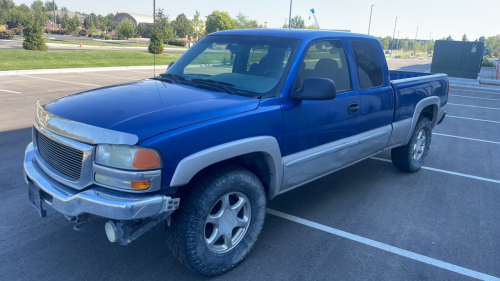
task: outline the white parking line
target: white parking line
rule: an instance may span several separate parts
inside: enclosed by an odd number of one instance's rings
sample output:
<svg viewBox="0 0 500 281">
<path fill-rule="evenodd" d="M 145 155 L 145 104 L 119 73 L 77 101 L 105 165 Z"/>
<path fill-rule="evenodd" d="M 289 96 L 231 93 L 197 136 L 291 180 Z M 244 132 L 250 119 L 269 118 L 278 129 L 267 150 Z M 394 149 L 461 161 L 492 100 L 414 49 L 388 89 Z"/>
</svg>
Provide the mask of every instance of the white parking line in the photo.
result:
<svg viewBox="0 0 500 281">
<path fill-rule="evenodd" d="M 487 122 L 496 123 L 500 123 L 500 121 L 487 120 L 481 119 L 470 118 L 464 117 L 460 117 L 456 116 L 446 115 L 446 117 L 455 118 L 471 120 L 478 121 Z"/>
<path fill-rule="evenodd" d="M 81 74 L 90 75 L 99 76 L 115 78 L 121 79 L 136 80 L 142 80 L 144 79 L 139 79 L 123 77 L 112 76 L 108 75 L 98 74 L 82 72 Z"/>
<path fill-rule="evenodd" d="M 497 144 L 500 144 L 500 142 L 491 141 L 478 139 L 463 137 L 451 135 L 435 133 L 432 133 L 432 135 L 442 136 L 456 138 L 470 140 L 482 142 Z"/>
<path fill-rule="evenodd" d="M 435 259 L 412 252 L 386 244 L 370 239 L 350 233 L 334 228 L 307 220 L 271 209 L 267 209 L 267 213 L 306 226 L 345 238 L 354 241 L 388 252 L 414 260 L 450 271 L 477 279 L 486 280 L 500 280 L 499 278 L 452 264 Z"/>
<path fill-rule="evenodd" d="M 500 184 L 500 180 L 497 180 L 480 177 L 475 176 L 471 175 L 454 172 L 445 170 L 422 166 L 421 169 L 429 170 L 459 176 L 474 179 L 489 182 L 496 183 Z M 375 157 L 370 157 L 370 159 L 372 159 L 387 162 L 392 163 L 392 161 L 387 159 Z"/>
<path fill-rule="evenodd" d="M 84 83 L 72 82 L 59 80 L 44 78 L 32 76 L 26 75 L 19 75 L 21 76 L 33 78 L 38 79 L 50 81 L 52 81 L 64 83 L 75 84 L 88 86 L 101 87 L 103 86 L 99 85 L 89 84 Z"/>
<path fill-rule="evenodd" d="M 153 74 L 153 70 L 150 71 L 152 72 L 147 72 L 135 71 L 129 70 L 125 70 L 123 71 L 132 72 L 138 73 L 149 74 Z"/>
<path fill-rule="evenodd" d="M 458 95 L 449 95 L 452 96 L 460 97 L 469 98 L 478 99 L 487 100 L 500 101 L 500 99 L 485 98 L 477 97 L 466 96 Z"/>
<path fill-rule="evenodd" d="M 446 103 L 449 105 L 461 106 L 468 107 L 480 108 L 487 109 L 500 110 L 500 108 L 486 107 L 475 106 L 469 105 L 458 104 L 450 103 Z"/>
<path fill-rule="evenodd" d="M 457 89 L 451 88 L 451 90 L 461 91 L 470 92 L 476 92 L 480 93 L 495 94 L 500 95 L 500 92 L 494 92 L 494 90 L 490 91 L 486 91 L 474 90 L 467 90 Z"/>
<path fill-rule="evenodd" d="M 19 92 L 7 90 L 0 89 L 0 91 L 5 92 L 7 92 L 17 94 L 21 94 L 21 92 Z"/>
</svg>

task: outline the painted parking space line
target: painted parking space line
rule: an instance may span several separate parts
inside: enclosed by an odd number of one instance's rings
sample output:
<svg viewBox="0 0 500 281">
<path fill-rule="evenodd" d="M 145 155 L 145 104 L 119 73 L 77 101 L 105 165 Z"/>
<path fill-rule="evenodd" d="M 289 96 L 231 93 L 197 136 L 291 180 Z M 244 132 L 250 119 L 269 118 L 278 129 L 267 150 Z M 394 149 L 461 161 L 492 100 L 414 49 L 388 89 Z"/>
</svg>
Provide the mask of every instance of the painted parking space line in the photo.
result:
<svg viewBox="0 0 500 281">
<path fill-rule="evenodd" d="M 34 76 L 24 75 L 19 75 L 22 76 L 32 78 L 44 80 L 51 81 L 59 82 L 64 83 L 73 84 L 89 86 L 98 87 L 103 87 L 100 85 L 88 84 L 84 83 L 74 82 L 59 80 L 44 78 Z"/>
<path fill-rule="evenodd" d="M 456 95 L 451 95 L 450 93 L 450 96 L 460 97 L 467 98 L 478 99 L 487 100 L 500 101 L 500 99 L 487 98 L 475 97 L 470 96 Z"/>
<path fill-rule="evenodd" d="M 500 95 L 500 91 L 498 92 L 494 90 L 489 91 L 475 90 L 470 90 L 456 89 L 452 88 L 449 90 L 454 91 L 454 90 L 456 91 L 473 92 L 481 93 L 494 94 Z"/>
<path fill-rule="evenodd" d="M 135 80 L 142 80 L 144 79 L 140 79 L 132 78 L 122 77 L 107 75 L 91 73 L 87 73 L 83 72 L 81 74 L 89 75 L 100 76 L 114 78 L 122 79 Z"/>
<path fill-rule="evenodd" d="M 470 105 L 458 104 L 450 103 L 446 103 L 449 105 L 461 106 L 468 107 L 480 108 L 485 109 L 500 110 L 500 108 L 486 107 L 476 106 Z"/>
<path fill-rule="evenodd" d="M 489 182 L 496 183 L 500 184 L 500 180 L 496 180 L 487 178 L 470 175 L 446 170 L 422 166 L 421 169 L 444 173 L 459 176 L 474 179 Z M 370 157 L 370 159 L 381 161 L 385 162 L 392 163 L 392 161 L 387 159 L 376 157 Z"/>
<path fill-rule="evenodd" d="M 12 91 L 8 90 L 0 89 L 0 92 L 5 92 L 17 94 L 21 94 L 21 92 Z"/>
<path fill-rule="evenodd" d="M 432 135 L 442 136 L 456 138 L 462 139 L 475 141 L 489 143 L 496 144 L 500 144 L 500 142 L 491 141 L 478 139 L 472 138 L 463 137 L 451 135 L 435 133 L 432 133 Z"/>
<path fill-rule="evenodd" d="M 153 74 L 153 71 L 149 72 L 134 71 L 130 70 L 125 70 L 123 71 L 130 72 L 138 73 L 149 74 Z"/>
<path fill-rule="evenodd" d="M 422 255 L 399 248 L 357 235 L 324 225 L 281 212 L 271 209 L 267 209 L 267 213 L 293 222 L 319 230 L 328 233 L 348 239 L 366 245 L 388 252 L 437 267 L 463 275 L 474 278 L 484 280 L 493 280 L 500 281 L 500 278 L 479 272 L 455 265 L 439 260 Z"/>
<path fill-rule="evenodd" d="M 477 121 L 486 122 L 495 123 L 499 123 L 500 125 L 500 121 L 487 120 L 483 119 L 470 118 L 466 117 L 462 117 L 456 116 L 446 115 L 446 117 L 455 118 L 470 120 Z"/>
</svg>

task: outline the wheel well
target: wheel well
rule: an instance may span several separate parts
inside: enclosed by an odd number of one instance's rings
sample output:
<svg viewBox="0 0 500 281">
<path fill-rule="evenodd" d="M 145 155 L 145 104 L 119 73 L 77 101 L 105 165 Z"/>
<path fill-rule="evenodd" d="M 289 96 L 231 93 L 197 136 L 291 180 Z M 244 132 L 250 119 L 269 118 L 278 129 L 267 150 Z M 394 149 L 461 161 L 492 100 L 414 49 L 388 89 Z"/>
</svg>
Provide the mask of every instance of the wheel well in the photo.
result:
<svg viewBox="0 0 500 281">
<path fill-rule="evenodd" d="M 434 116 L 434 107 L 436 107 L 436 105 L 429 105 L 422 110 L 420 114 L 421 117 L 427 117 L 432 123 Z"/>
<path fill-rule="evenodd" d="M 272 171 L 267 159 L 270 157 L 266 153 L 262 152 L 255 152 L 246 154 L 227 159 L 213 164 L 208 166 L 196 173 L 188 184 L 192 183 L 194 179 L 200 176 L 203 172 L 212 167 L 216 165 L 220 165 L 231 164 L 240 166 L 247 169 L 256 175 L 260 180 L 264 186 L 266 195 L 269 196 L 269 192 L 271 183 L 271 177 Z M 177 189 L 176 195 L 182 190 L 186 188 L 186 186 L 182 186 Z"/>
</svg>

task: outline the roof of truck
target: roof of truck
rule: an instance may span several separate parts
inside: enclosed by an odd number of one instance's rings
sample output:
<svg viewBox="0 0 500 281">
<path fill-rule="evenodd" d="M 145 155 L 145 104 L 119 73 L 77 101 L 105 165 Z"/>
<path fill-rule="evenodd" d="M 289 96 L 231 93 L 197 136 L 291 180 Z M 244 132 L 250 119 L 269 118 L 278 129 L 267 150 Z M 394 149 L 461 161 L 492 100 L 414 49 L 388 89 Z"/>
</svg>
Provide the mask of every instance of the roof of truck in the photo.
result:
<svg viewBox="0 0 500 281">
<path fill-rule="evenodd" d="M 231 30 L 221 31 L 210 34 L 211 35 L 239 35 L 262 36 L 270 36 L 285 37 L 303 39 L 312 39 L 317 38 L 334 36 L 335 37 L 343 37 L 373 39 L 377 39 L 374 37 L 369 35 L 346 32 L 333 31 L 323 30 L 299 29 L 273 29 L 263 28 L 261 29 L 247 29 Z"/>
</svg>

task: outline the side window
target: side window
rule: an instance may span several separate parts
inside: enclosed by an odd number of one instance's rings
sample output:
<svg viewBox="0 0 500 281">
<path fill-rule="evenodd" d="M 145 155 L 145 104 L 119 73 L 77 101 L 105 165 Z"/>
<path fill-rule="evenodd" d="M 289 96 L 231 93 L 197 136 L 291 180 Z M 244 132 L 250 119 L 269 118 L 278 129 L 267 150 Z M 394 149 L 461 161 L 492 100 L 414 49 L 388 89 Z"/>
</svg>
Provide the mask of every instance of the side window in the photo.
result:
<svg viewBox="0 0 500 281">
<path fill-rule="evenodd" d="M 310 46 L 301 64 L 295 84 L 295 89 L 301 89 L 305 79 L 313 77 L 326 78 L 331 79 L 336 85 L 337 92 L 347 91 L 351 89 L 351 82 L 349 69 L 343 45 L 340 40 L 326 40 L 324 41 L 319 41 Z"/>
<path fill-rule="evenodd" d="M 383 73 L 380 58 L 377 49 L 375 45 L 372 41 L 364 40 L 355 40 L 351 42 L 351 43 L 356 63 L 359 80 L 361 88 L 371 88 L 375 87 L 382 86 L 383 82 Z"/>
</svg>

